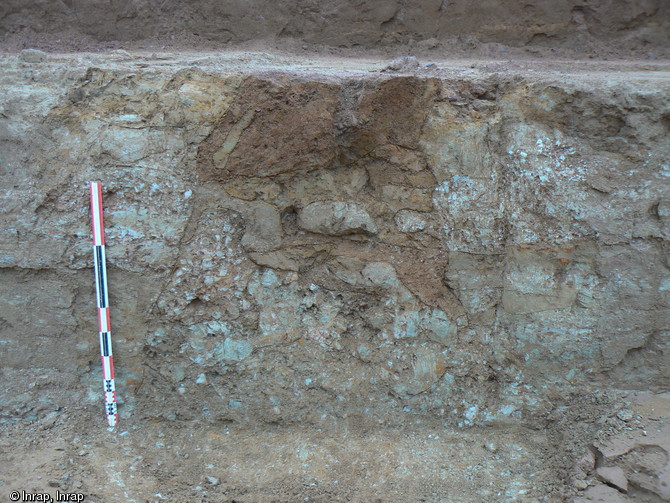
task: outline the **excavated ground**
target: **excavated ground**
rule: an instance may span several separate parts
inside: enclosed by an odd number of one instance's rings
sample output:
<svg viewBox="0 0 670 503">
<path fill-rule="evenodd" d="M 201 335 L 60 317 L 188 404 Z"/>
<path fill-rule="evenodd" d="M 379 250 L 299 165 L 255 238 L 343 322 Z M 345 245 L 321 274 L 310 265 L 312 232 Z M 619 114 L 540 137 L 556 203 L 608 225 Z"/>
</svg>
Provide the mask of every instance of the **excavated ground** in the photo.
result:
<svg viewBox="0 0 670 503">
<path fill-rule="evenodd" d="M 285 52 L 114 52 L 47 54 L 31 51 L 0 55 L 1 210 L 0 237 L 0 456 L 0 499 L 14 491 L 83 493 L 87 501 L 336 502 L 403 502 L 670 501 L 669 317 L 670 307 L 670 64 L 666 61 L 593 61 L 300 57 Z M 86 185 L 93 178 L 103 181 L 120 425 L 108 431 L 102 413 Z"/>
</svg>

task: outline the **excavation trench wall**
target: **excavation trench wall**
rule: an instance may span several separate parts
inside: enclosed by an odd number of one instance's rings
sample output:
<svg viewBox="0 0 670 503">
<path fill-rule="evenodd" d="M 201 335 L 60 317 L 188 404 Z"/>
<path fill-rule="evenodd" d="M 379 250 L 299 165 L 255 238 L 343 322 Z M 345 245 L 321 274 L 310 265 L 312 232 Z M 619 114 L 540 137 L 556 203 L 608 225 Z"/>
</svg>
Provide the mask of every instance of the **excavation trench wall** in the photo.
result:
<svg viewBox="0 0 670 503">
<path fill-rule="evenodd" d="M 50 50 L 104 48 L 130 43 L 141 44 L 155 48 L 232 44 L 263 41 L 272 44 L 276 42 L 297 48 L 338 48 L 404 51 L 423 51 L 443 47 L 452 55 L 479 49 L 495 55 L 517 47 L 556 54 L 615 56 L 629 58 L 632 50 L 640 58 L 668 57 L 670 7 L 665 0 L 566 0 L 483 0 L 474 5 L 466 0 L 423 0 L 419 1 L 337 0 L 324 4 L 308 0 L 293 1 L 243 0 L 230 1 L 204 0 L 189 2 L 170 0 L 116 0 L 105 2 L 90 0 L 43 1 L 7 0 L 0 5 L 0 43 L 19 48 L 34 46 Z"/>
<path fill-rule="evenodd" d="M 140 418 L 237 424 L 406 424 L 419 418 L 451 426 L 540 424 L 577 390 L 605 387 L 654 390 L 667 384 L 670 316 L 670 194 L 668 85 L 662 82 L 617 80 L 607 84 L 579 78 L 529 78 L 488 74 L 473 77 L 386 74 L 316 75 L 263 72 L 240 73 L 203 67 L 151 69 L 151 65 L 91 65 L 79 59 L 33 63 L 8 55 L 3 60 L 1 111 L 0 335 L 5 388 L 0 391 L 3 421 L 31 420 L 56 407 L 101 407 L 87 181 L 103 182 L 111 311 L 121 422 Z"/>
</svg>

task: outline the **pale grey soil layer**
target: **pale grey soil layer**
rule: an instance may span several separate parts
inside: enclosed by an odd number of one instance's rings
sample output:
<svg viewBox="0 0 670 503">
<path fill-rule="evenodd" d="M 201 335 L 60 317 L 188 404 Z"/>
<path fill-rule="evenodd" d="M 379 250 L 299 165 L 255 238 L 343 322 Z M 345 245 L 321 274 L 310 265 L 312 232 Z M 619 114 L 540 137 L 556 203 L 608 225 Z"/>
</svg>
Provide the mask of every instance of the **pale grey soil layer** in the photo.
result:
<svg viewBox="0 0 670 503">
<path fill-rule="evenodd" d="M 406 1 L 387 11 L 364 3 L 334 3 L 330 15 L 302 4 L 300 25 L 290 7 L 272 17 L 263 3 L 250 19 L 238 15 L 232 43 L 257 38 L 261 23 L 277 44 L 306 52 L 196 49 L 190 37 L 175 38 L 167 51 L 152 48 L 172 30 L 191 30 L 192 2 L 171 6 L 174 22 L 163 32 L 153 3 L 109 3 L 104 31 L 92 2 L 48 2 L 36 17 L 28 3 L 3 3 L 4 52 L 0 59 L 0 466 L 0 500 L 12 491 L 84 493 L 87 501 L 342 502 L 661 502 L 669 500 L 670 256 L 670 66 L 663 56 L 667 9 L 663 2 L 553 3 L 482 2 L 499 22 L 475 26 L 464 3 L 432 3 L 435 19 Z M 110 297 L 120 425 L 110 432 L 104 423 L 92 263 L 87 182 L 103 182 Z M 607 47 L 622 60 L 533 58 L 530 49 L 546 39 L 557 41 L 545 50 L 569 54 L 578 34 Z M 219 3 L 201 3 L 198 37 L 227 43 Z M 646 52 L 634 60 L 624 49 L 644 35 Z M 91 52 L 63 52 L 85 33 Z M 433 36 L 414 57 L 395 56 Z M 469 51 L 465 32 L 488 46 Z M 458 44 L 461 58 L 451 60 L 444 47 Z M 332 20 L 356 20 L 333 31 Z"/>
</svg>

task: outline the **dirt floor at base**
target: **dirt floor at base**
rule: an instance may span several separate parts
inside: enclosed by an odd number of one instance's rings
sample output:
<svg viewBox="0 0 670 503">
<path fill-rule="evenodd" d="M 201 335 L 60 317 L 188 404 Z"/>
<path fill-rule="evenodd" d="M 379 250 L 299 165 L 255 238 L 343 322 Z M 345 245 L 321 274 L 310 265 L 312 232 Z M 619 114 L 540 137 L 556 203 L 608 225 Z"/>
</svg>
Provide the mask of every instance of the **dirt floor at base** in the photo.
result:
<svg viewBox="0 0 670 503">
<path fill-rule="evenodd" d="M 623 394 L 602 410 L 577 405 L 544 429 L 530 428 L 450 430 L 417 420 L 414 428 L 376 430 L 352 423 L 329 428 L 288 428 L 238 429 L 232 425 L 191 422 L 158 423 L 148 419 L 127 418 L 115 430 L 105 429 L 104 420 L 95 410 L 71 408 L 30 423 L 4 424 L 2 430 L 0 483 L 7 496 L 11 492 L 84 494 L 87 502 L 143 502 L 176 501 L 258 503 L 307 501 L 314 502 L 533 502 L 537 501 L 614 502 L 660 502 L 668 500 L 670 394 L 637 393 Z M 605 467 L 618 467 L 627 483 L 624 487 L 607 478 Z M 570 421 L 576 415 L 595 415 L 580 423 Z"/>
</svg>

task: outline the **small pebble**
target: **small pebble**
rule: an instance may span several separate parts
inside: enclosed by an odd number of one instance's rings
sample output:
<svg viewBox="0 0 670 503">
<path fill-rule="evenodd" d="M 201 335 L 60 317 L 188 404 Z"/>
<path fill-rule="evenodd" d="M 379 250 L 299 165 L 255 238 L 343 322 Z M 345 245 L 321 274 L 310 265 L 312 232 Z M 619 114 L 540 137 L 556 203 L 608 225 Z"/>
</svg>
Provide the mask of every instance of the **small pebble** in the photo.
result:
<svg viewBox="0 0 670 503">
<path fill-rule="evenodd" d="M 633 412 L 629 409 L 623 409 L 618 412 L 617 412 L 616 416 L 621 420 L 626 422 L 631 420 L 633 417 Z"/>
<path fill-rule="evenodd" d="M 128 52 L 122 49 L 117 49 L 110 52 L 114 56 L 125 59 L 129 59 L 133 56 Z"/>
<path fill-rule="evenodd" d="M 590 473 L 595 466 L 596 461 L 594 453 L 590 450 L 587 450 L 584 455 L 577 463 L 577 467 L 585 473 Z"/>
<path fill-rule="evenodd" d="M 389 72 L 387 71 L 396 72 L 408 72 L 416 69 L 421 65 L 415 56 L 406 56 L 392 60 L 382 71 Z"/>
<path fill-rule="evenodd" d="M 579 490 L 584 490 L 590 486 L 586 480 L 575 479 L 573 482 L 574 487 Z"/>
</svg>

